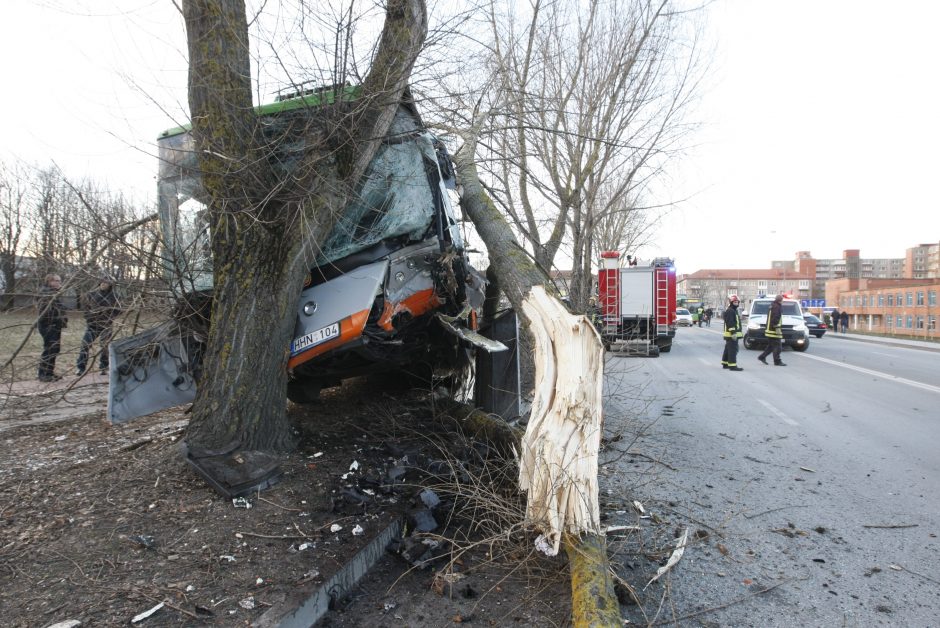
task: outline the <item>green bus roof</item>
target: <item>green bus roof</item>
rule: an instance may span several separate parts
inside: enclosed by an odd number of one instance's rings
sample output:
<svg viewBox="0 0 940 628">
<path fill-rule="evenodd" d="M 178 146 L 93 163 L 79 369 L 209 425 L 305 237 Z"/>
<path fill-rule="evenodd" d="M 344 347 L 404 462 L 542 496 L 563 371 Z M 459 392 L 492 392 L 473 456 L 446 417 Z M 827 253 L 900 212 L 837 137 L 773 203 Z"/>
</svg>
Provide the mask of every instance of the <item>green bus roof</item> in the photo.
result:
<svg viewBox="0 0 940 628">
<path fill-rule="evenodd" d="M 338 95 L 340 101 L 349 101 L 357 99 L 361 92 L 361 85 L 350 86 L 340 86 L 338 89 L 328 88 L 315 92 L 304 94 L 255 107 L 256 114 L 260 116 L 275 114 L 298 109 L 315 107 L 335 103 Z M 158 136 L 158 140 L 182 134 L 191 131 L 192 124 L 182 125 L 164 131 Z"/>
</svg>

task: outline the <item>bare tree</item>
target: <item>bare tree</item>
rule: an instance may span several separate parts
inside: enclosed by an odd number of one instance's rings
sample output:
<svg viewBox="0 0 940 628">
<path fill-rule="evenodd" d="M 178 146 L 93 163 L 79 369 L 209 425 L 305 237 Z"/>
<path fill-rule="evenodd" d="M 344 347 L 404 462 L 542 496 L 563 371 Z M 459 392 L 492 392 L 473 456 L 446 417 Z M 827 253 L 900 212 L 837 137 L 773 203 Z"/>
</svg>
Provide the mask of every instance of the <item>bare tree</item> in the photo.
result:
<svg viewBox="0 0 940 628">
<path fill-rule="evenodd" d="M 10 310 L 13 306 L 17 283 L 17 272 L 19 268 L 19 259 L 24 235 L 28 200 L 27 196 L 28 190 L 27 172 L 24 168 L 0 163 L 0 281 L 2 281 L 2 297 L 0 297 L 0 310 Z"/>
<path fill-rule="evenodd" d="M 478 156 L 491 192 L 527 243 L 537 263 L 548 270 L 563 249 L 573 265 L 572 301 L 582 308 L 590 292 L 592 263 L 599 247 L 598 233 L 606 229 L 605 245 L 634 248 L 642 243 L 657 218 L 657 208 L 638 209 L 646 188 L 680 147 L 677 143 L 686 129 L 682 118 L 696 90 L 697 52 L 694 39 L 686 34 L 690 15 L 672 10 L 670 0 L 637 0 L 627 3 L 598 0 L 587 2 L 535 2 L 521 27 L 516 7 L 509 9 L 494 2 L 490 6 L 491 37 L 489 67 L 494 75 L 484 84 L 495 93 L 484 97 L 477 90 L 472 104 L 463 99 L 468 109 L 485 102 L 491 113 L 479 135 Z M 627 230 L 615 235 L 612 230 L 620 226 Z"/>
</svg>

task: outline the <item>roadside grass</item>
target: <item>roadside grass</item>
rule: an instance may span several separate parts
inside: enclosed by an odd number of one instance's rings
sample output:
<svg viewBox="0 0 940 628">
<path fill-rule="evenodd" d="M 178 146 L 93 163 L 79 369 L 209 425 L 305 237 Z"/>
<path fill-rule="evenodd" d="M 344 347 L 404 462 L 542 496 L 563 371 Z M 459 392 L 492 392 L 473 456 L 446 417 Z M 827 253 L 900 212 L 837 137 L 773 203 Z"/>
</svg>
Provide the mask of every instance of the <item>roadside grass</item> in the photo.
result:
<svg viewBox="0 0 940 628">
<path fill-rule="evenodd" d="M 35 327 L 38 312 L 33 308 L 16 308 L 5 312 L 0 312 L 0 383 L 7 384 L 19 381 L 31 380 L 37 377 L 38 362 L 42 351 L 42 339 Z M 71 375 L 74 370 L 85 327 L 82 311 L 72 310 L 67 313 L 69 324 L 62 332 L 61 351 L 56 362 L 56 374 Z M 131 310 L 125 312 L 114 322 L 114 338 L 128 336 L 150 327 L 161 319 L 158 312 Z M 98 343 L 92 349 L 92 357 L 97 361 Z"/>
</svg>

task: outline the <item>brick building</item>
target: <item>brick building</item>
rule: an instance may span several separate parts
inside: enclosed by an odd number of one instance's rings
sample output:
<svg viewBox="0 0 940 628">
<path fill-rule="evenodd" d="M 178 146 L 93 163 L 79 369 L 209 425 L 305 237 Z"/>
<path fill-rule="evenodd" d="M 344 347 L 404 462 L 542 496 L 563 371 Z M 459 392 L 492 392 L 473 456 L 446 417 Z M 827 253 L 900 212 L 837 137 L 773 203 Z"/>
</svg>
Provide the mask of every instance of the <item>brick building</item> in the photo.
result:
<svg viewBox="0 0 940 628">
<path fill-rule="evenodd" d="M 940 290 L 940 278 L 925 279 L 840 279 L 826 282 L 826 303 L 849 313 L 849 330 L 926 339 L 938 339 L 937 328 L 937 316 L 940 312 L 937 301 L 937 294 Z"/>
<path fill-rule="evenodd" d="M 758 297 L 780 293 L 790 294 L 795 299 L 811 299 L 810 295 L 814 276 L 782 268 L 769 269 L 705 269 L 677 278 L 677 292 L 684 295 L 689 300 L 702 303 L 707 307 L 716 307 L 722 310 L 727 302 L 727 297 L 732 294 L 738 295 L 743 311 L 747 309 L 751 301 Z"/>
</svg>

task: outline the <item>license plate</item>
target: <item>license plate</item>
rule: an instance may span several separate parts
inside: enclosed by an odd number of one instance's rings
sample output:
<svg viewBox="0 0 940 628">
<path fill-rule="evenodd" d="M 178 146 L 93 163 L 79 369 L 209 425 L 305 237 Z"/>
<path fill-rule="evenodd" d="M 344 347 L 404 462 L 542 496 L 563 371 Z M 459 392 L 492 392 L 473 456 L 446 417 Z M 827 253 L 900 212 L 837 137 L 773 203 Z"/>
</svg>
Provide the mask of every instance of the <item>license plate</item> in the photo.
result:
<svg viewBox="0 0 940 628">
<path fill-rule="evenodd" d="M 308 333 L 295 339 L 291 345 L 291 354 L 295 355 L 312 347 L 336 338 L 340 337 L 340 324 L 337 322 L 323 328 Z"/>
</svg>

